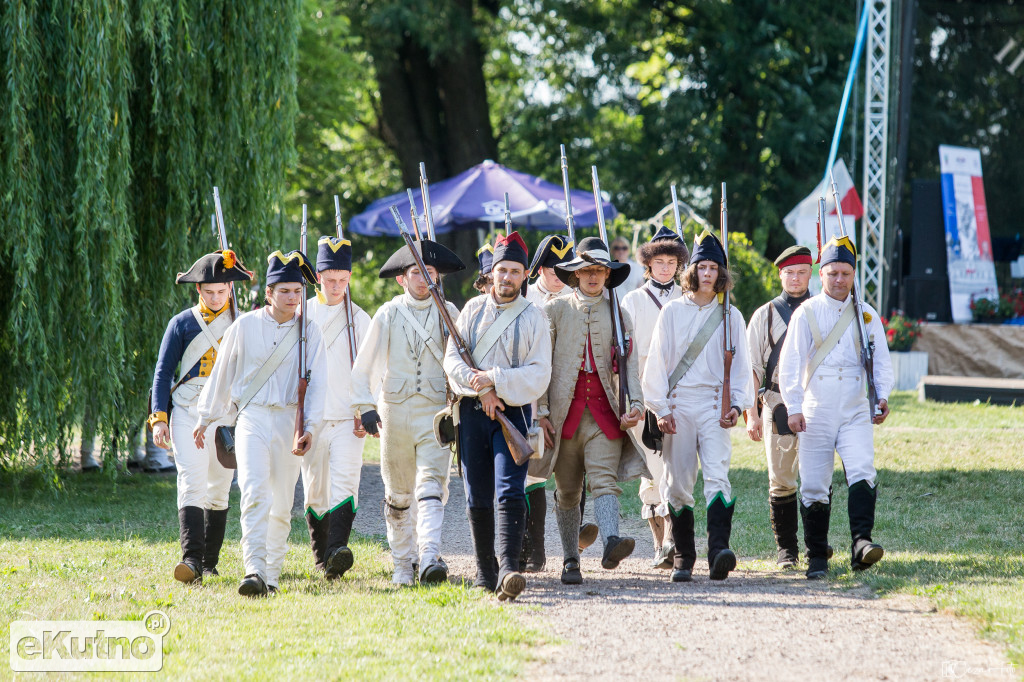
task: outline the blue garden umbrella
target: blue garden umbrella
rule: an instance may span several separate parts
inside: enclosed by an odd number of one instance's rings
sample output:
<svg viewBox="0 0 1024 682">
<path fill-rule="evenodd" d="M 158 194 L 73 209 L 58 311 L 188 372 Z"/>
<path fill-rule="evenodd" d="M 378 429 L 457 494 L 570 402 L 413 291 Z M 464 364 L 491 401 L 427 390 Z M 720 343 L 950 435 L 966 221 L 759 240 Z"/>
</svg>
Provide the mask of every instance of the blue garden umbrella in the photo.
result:
<svg viewBox="0 0 1024 682">
<path fill-rule="evenodd" d="M 509 194 L 512 223 L 517 227 L 555 231 L 565 226 L 565 202 L 563 188 L 537 177 L 510 169 L 493 161 L 487 160 L 455 176 L 430 185 L 430 196 L 435 232 L 439 234 L 461 229 L 477 229 L 504 223 L 504 193 Z M 390 207 L 395 204 L 403 217 L 411 215 L 407 193 L 401 192 L 376 200 L 364 212 L 350 219 L 350 231 L 367 236 L 399 236 L 399 231 L 390 214 Z M 576 227 L 587 227 L 597 224 L 597 209 L 592 191 L 569 190 Z M 619 213 L 609 201 L 601 201 L 605 220 L 612 219 Z M 423 208 L 421 193 L 419 188 L 412 193 L 420 216 Z"/>
</svg>

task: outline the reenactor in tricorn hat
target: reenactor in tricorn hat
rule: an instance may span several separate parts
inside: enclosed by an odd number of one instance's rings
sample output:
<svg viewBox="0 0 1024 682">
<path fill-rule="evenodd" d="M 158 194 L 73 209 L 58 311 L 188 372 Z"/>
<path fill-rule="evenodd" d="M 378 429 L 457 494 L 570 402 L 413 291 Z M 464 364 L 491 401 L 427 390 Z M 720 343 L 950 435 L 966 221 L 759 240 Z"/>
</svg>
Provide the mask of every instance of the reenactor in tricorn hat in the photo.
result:
<svg viewBox="0 0 1024 682">
<path fill-rule="evenodd" d="M 285 254 L 278 250 L 268 257 L 264 307 L 241 316 L 224 335 L 217 364 L 199 399 L 199 421 L 193 435 L 199 448 L 215 436 L 206 432 L 211 423 L 235 420 L 234 440 L 240 492 L 242 548 L 245 576 L 237 591 L 243 596 L 256 597 L 276 593 L 288 544 L 295 487 L 299 476 L 301 456 L 307 455 L 322 418 L 328 377 L 320 329 L 314 322 L 306 321 L 305 357 L 310 376 L 305 396 L 302 435 L 295 442 L 299 384 L 300 322 L 298 310 L 305 296 L 306 284 L 316 284 L 316 277 L 306 256 L 297 250 Z"/>
<path fill-rule="evenodd" d="M 848 509 L 851 536 L 851 564 L 854 571 L 867 569 L 883 557 L 883 548 L 872 540 L 877 493 L 872 424 L 881 424 L 889 414 L 887 399 L 893 386 L 893 375 L 883 326 L 876 310 L 866 304 L 857 312 L 852 293 L 855 279 L 856 249 L 848 237 L 832 238 L 822 250 L 820 273 L 823 291 L 800 305 L 792 316 L 780 361 L 780 386 L 790 429 L 799 434 L 799 462 L 801 507 L 808 560 L 808 579 L 824 578 L 828 569 L 828 532 L 831 508 L 831 486 L 835 453 L 841 458 L 849 490 Z M 865 392 L 866 375 L 861 356 L 861 342 L 856 317 L 861 313 L 870 341 L 879 340 L 874 347 L 873 376 L 879 414 L 872 418 Z"/>
<path fill-rule="evenodd" d="M 428 272 L 422 273 L 407 245 L 391 256 L 379 273 L 380 279 L 395 277 L 406 291 L 379 308 L 361 345 L 352 375 L 354 405 L 368 434 L 381 438 L 381 471 L 385 487 L 384 513 L 394 566 L 392 583 L 412 586 L 416 579 L 414 564 L 419 564 L 419 580 L 425 583 L 446 581 L 448 569 L 440 554 L 441 530 L 448 493 L 451 453 L 434 439 L 434 416 L 446 406 L 446 377 L 442 367 L 446 334 L 429 292 L 427 277 L 436 282 L 438 275 L 462 270 L 465 266 L 455 253 L 429 239 L 415 242 Z M 458 308 L 447 302 L 452 319 L 458 316 Z M 379 401 L 375 391 L 380 385 Z"/>
<path fill-rule="evenodd" d="M 245 269 L 233 251 L 218 251 L 203 256 L 186 272 L 177 274 L 176 283 L 195 284 L 199 297 L 198 304 L 179 313 L 170 320 L 163 337 L 154 374 L 152 390 L 152 412 L 148 420 L 155 444 L 162 448 L 173 448 L 177 469 L 177 499 L 182 558 L 173 571 L 175 579 L 187 583 L 200 583 L 204 574 L 217 576 L 217 564 L 224 536 L 233 471 L 225 468 L 218 462 L 213 441 L 198 448 L 191 435 L 198 419 L 197 405 L 199 394 L 214 368 L 222 338 L 234 319 L 236 312 L 231 308 L 231 282 L 252 280 L 253 274 Z"/>
</svg>

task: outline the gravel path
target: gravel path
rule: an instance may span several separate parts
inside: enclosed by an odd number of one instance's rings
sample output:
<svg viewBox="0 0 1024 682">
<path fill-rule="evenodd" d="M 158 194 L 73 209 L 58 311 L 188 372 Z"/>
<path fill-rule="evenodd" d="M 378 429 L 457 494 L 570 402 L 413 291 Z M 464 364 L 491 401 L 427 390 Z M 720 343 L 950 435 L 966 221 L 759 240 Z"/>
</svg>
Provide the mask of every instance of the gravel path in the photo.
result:
<svg viewBox="0 0 1024 682">
<path fill-rule="evenodd" d="M 857 680 L 1016 679 L 999 647 L 978 640 L 970 623 L 933 610 L 926 599 L 901 596 L 879 599 L 868 588 L 840 589 L 823 582 L 808 583 L 802 573 L 748 570 L 741 556 L 738 569 L 722 584 L 708 581 L 706 560 L 698 558 L 693 584 L 671 584 L 667 572 L 649 568 L 649 532 L 643 520 L 623 519 L 621 532 L 637 538 L 637 558 L 629 558 L 616 571 L 601 570 L 599 542 L 582 554 L 584 585 L 571 587 L 560 584 L 560 544 L 550 498 L 547 531 L 548 571 L 527 576 L 527 591 L 510 607 L 528 625 L 553 634 L 552 643 L 536 650 L 523 675 L 527 679 L 604 679 L 629 678 L 697 680 Z M 471 578 L 476 574 L 461 481 L 453 476 L 444 528 L 442 549 L 453 579 Z M 385 535 L 385 525 L 379 510 L 384 491 L 378 464 L 365 464 L 355 529 L 366 535 Z"/>
</svg>

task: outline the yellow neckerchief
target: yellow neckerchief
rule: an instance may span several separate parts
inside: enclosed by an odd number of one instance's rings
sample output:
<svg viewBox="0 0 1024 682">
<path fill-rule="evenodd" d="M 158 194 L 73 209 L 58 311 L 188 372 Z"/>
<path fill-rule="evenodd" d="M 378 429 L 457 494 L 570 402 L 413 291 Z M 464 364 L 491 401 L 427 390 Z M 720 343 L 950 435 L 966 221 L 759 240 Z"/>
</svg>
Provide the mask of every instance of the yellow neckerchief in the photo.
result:
<svg viewBox="0 0 1024 682">
<path fill-rule="evenodd" d="M 208 307 L 204 299 L 200 295 L 199 305 L 201 314 L 204 320 L 209 325 L 214 319 L 230 309 L 230 298 L 219 311 L 214 311 Z"/>
<path fill-rule="evenodd" d="M 214 311 L 208 307 L 204 299 L 200 295 L 199 305 L 201 314 L 205 323 L 209 325 L 212 321 L 231 308 L 230 298 L 219 311 Z M 217 356 L 217 352 L 212 346 L 208 352 L 201 358 L 199 376 L 204 377 L 209 376 L 212 371 Z M 182 371 L 188 371 L 192 368 L 183 368 Z"/>
</svg>

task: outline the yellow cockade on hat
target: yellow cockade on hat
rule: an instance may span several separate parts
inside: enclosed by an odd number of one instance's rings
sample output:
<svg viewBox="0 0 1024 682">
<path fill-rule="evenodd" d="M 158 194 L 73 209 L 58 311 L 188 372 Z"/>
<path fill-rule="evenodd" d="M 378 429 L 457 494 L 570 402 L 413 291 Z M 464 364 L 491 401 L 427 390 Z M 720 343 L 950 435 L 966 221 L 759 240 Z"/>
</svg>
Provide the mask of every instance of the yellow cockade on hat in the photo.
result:
<svg viewBox="0 0 1024 682">
<path fill-rule="evenodd" d="M 494 253 L 494 249 L 493 245 L 488 242 L 482 246 L 476 251 L 475 255 L 478 256 L 486 252 Z"/>
<path fill-rule="evenodd" d="M 566 245 L 561 249 L 558 248 L 552 243 L 550 247 L 552 252 L 559 258 L 564 258 L 568 251 L 573 248 L 574 245 L 572 241 L 567 241 Z"/>
<path fill-rule="evenodd" d="M 334 254 L 343 246 L 351 246 L 350 240 L 327 236 L 322 236 L 318 242 L 318 245 L 327 244 Z"/>
<path fill-rule="evenodd" d="M 695 238 L 695 242 L 698 244 L 702 243 L 708 236 L 713 236 L 711 231 L 707 227 Z"/>
</svg>

